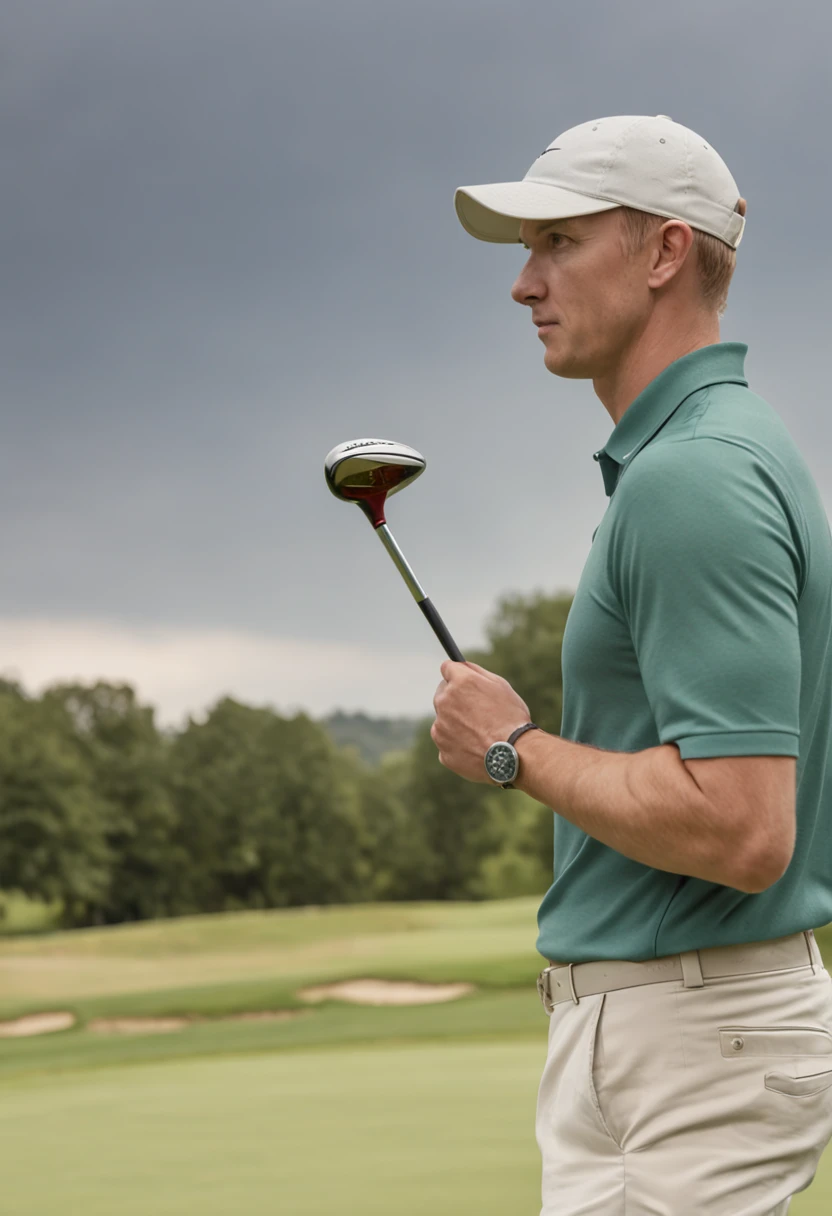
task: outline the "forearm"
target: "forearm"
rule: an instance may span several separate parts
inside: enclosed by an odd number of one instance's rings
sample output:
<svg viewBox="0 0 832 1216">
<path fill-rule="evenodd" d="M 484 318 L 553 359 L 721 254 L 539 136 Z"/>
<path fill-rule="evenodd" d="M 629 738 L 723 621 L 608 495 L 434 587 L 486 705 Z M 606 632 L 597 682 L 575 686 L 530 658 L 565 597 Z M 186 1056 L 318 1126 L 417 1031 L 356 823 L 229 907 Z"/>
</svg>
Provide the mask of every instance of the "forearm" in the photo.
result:
<svg viewBox="0 0 832 1216">
<path fill-rule="evenodd" d="M 526 732 L 517 742 L 521 773 L 514 785 L 588 834 L 636 862 L 672 873 L 693 877 L 743 890 L 744 859 L 736 853 L 742 842 L 733 840 L 724 819 L 696 783 L 674 745 L 668 744 L 633 753 L 605 751 L 535 730 Z"/>
</svg>

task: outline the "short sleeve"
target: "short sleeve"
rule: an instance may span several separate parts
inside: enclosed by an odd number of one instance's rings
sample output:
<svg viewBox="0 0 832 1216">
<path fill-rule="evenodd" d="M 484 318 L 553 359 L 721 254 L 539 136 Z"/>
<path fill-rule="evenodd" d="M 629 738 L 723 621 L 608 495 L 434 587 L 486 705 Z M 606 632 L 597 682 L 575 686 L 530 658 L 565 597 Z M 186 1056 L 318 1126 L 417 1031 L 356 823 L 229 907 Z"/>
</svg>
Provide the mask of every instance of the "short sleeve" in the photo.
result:
<svg viewBox="0 0 832 1216">
<path fill-rule="evenodd" d="M 609 576 L 629 626 L 645 691 L 661 743 L 676 743 L 683 759 L 740 755 L 799 755 L 799 703 L 801 672 L 798 605 L 806 558 L 798 524 L 781 482 L 756 454 L 735 443 L 704 437 L 645 448 L 621 477 L 609 552 Z"/>
</svg>

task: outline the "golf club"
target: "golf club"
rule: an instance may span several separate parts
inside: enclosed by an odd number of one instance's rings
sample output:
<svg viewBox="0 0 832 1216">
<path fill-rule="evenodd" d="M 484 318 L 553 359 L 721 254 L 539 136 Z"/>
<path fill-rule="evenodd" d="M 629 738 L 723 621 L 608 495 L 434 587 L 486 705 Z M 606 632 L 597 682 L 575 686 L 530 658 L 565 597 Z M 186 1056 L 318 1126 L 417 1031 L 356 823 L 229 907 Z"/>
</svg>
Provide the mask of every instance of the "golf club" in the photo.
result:
<svg viewBox="0 0 832 1216">
<path fill-rule="evenodd" d="M 424 615 L 450 659 L 461 663 L 466 661 L 437 611 L 427 596 L 386 524 L 384 510 L 386 499 L 414 481 L 424 470 L 426 462 L 419 452 L 409 446 L 391 441 L 374 439 L 359 439 L 339 444 L 330 451 L 325 460 L 325 478 L 330 491 L 338 498 L 359 505 L 379 536 Z"/>
</svg>

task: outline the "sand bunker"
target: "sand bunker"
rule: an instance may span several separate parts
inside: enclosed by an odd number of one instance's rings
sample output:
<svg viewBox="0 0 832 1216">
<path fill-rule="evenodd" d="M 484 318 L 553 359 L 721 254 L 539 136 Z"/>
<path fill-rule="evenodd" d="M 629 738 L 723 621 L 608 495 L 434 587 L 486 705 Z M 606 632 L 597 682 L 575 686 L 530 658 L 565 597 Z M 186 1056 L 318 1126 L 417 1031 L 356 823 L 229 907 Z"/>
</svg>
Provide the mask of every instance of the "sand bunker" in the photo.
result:
<svg viewBox="0 0 832 1216">
<path fill-rule="evenodd" d="M 311 987 L 301 990 L 297 996 L 310 1003 L 337 1000 L 361 1005 L 386 1006 L 419 1005 L 452 1001 L 473 992 L 475 987 L 470 983 L 435 984 L 362 979 Z M 196 1024 L 223 1022 L 284 1022 L 308 1015 L 306 1011 L 296 1010 L 255 1011 L 210 1018 L 198 1015 L 159 1017 L 118 1017 L 94 1019 L 87 1024 L 86 1029 L 97 1034 L 159 1034 L 176 1032 Z M 31 1036 L 69 1029 L 77 1023 L 72 1012 L 53 1012 L 29 1015 L 0 1023 L 0 1038 Z"/>
<path fill-rule="evenodd" d="M 164 1033 L 174 1032 L 198 1023 L 238 1021 L 287 1021 L 303 1015 L 301 1011 L 256 1011 L 214 1018 L 206 1018 L 198 1016 L 180 1017 L 141 1017 L 103 1018 L 90 1021 L 86 1026 L 90 1032 L 107 1034 Z"/>
<path fill-rule="evenodd" d="M 458 983 L 441 985 L 412 982 L 403 982 L 362 979 L 307 988 L 297 992 L 299 997 L 310 1002 L 318 1002 L 331 999 L 366 1005 L 413 1005 L 445 1002 L 457 999 L 475 990 L 470 983 Z"/>
<path fill-rule="evenodd" d="M 85 1028 L 95 1033 L 111 1034 L 166 1033 L 178 1031 L 196 1023 L 215 1022 L 282 1022 L 305 1016 L 307 1011 L 280 1010 L 276 1011 L 254 1011 L 208 1019 L 201 1016 L 100 1018 L 89 1022 Z M 0 1022 L 0 1038 L 25 1037 L 69 1029 L 76 1024 L 76 1017 L 71 1011 L 28 1015 L 10 1021 Z"/>
<path fill-rule="evenodd" d="M 105 1018 L 92 1020 L 86 1025 L 88 1030 L 97 1033 L 168 1033 L 182 1029 L 189 1024 L 188 1019 L 183 1017 L 157 1018 Z"/>
<path fill-rule="evenodd" d="M 30 1015 L 24 1016 L 10 1021 L 0 1022 L 0 1038 L 23 1037 L 53 1032 L 67 1029 L 75 1025 L 76 1017 L 70 1012 L 56 1012 Z"/>
</svg>

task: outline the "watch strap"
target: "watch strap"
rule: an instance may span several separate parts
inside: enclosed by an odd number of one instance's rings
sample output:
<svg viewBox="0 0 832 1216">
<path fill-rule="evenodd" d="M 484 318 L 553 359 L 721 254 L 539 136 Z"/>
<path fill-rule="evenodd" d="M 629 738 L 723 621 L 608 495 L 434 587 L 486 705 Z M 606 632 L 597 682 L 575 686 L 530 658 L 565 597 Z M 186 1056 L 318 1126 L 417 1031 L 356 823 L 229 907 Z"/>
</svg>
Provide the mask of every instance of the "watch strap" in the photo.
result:
<svg viewBox="0 0 832 1216">
<path fill-rule="evenodd" d="M 515 729 L 508 738 L 507 742 L 513 746 L 518 737 L 530 729 L 542 729 L 532 722 L 529 722 Z"/>
<path fill-rule="evenodd" d="M 513 746 L 516 740 L 525 732 L 532 729 L 542 729 L 533 722 L 528 722 L 515 729 L 509 736 L 506 742 Z M 510 782 L 501 783 L 502 789 L 515 789 L 514 783 Z"/>
</svg>

